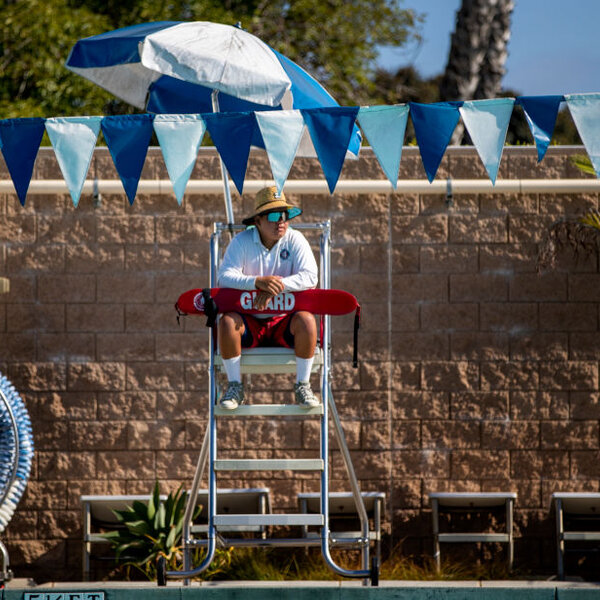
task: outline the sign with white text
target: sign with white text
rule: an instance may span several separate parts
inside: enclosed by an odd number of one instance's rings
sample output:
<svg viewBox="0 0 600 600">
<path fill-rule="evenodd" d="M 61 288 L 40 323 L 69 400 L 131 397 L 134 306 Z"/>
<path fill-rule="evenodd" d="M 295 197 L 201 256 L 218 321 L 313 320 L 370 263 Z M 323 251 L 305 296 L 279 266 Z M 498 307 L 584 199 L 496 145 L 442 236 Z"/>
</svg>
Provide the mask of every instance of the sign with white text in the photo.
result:
<svg viewBox="0 0 600 600">
<path fill-rule="evenodd" d="M 104 592 L 100 591 L 81 591 L 59 592 L 53 592 L 41 591 L 39 592 L 28 592 L 23 595 L 24 600 L 104 600 L 105 598 Z"/>
</svg>

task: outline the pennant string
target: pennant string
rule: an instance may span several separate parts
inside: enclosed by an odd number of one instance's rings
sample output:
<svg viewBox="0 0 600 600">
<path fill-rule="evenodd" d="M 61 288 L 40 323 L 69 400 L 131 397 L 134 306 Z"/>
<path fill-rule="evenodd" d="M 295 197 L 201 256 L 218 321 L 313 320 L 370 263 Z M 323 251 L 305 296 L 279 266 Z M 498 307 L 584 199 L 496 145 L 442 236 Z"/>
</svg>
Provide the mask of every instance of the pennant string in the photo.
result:
<svg viewBox="0 0 600 600">
<path fill-rule="evenodd" d="M 515 99 L 507 98 L 425 104 L 412 102 L 407 105 L 353 107 L 332 107 L 296 110 L 191 114 L 142 114 L 99 117 L 75 117 L 0 119 L 0 149 L 19 200 L 24 206 L 43 132 L 47 131 L 73 203 L 77 207 L 100 129 L 103 133 L 129 202 L 133 204 L 152 132 L 156 132 L 177 202 L 181 204 L 205 131 L 209 133 L 238 190 L 242 194 L 251 144 L 263 141 L 277 188 L 282 190 L 298 152 L 302 150 L 307 131 L 323 171 L 330 193 L 334 192 L 348 151 L 357 152 L 361 137 L 355 121 L 360 125 L 381 167 L 392 186 L 396 189 L 407 122 L 410 115 L 427 179 L 433 181 L 457 123 L 461 116 L 491 181 L 495 184 L 511 114 L 515 105 L 522 107 L 537 149 L 538 162 L 543 159 L 552 140 L 561 103 L 565 101 L 596 172 L 600 178 L 600 93 L 542 96 L 520 96 Z"/>
</svg>

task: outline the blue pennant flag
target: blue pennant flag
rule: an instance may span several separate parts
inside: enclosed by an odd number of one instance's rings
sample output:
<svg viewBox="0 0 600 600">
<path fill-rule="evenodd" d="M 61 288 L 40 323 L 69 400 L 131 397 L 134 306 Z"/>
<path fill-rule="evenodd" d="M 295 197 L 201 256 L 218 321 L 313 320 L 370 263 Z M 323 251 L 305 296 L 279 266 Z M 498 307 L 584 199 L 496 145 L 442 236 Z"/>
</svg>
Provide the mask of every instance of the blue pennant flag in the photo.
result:
<svg viewBox="0 0 600 600">
<path fill-rule="evenodd" d="M 255 116 L 262 135 L 276 185 L 279 193 L 281 193 L 295 157 L 305 128 L 304 118 L 299 110 L 286 110 L 282 111 L 263 111 L 255 112 Z"/>
<path fill-rule="evenodd" d="M 395 106 L 383 106 L 361 107 L 358 114 L 358 121 L 370 144 L 383 170 L 395 190 L 397 187 L 398 175 L 409 109 L 407 105 L 399 105 Z"/>
<path fill-rule="evenodd" d="M 44 132 L 44 118 L 19 118 L 13 119 L 0 120 L 0 147 L 19 200 L 23 207 L 25 204 L 27 192 L 32 176 L 35 161 Z"/>
<path fill-rule="evenodd" d="M 242 194 L 251 142 L 256 128 L 254 113 L 208 113 L 203 115 L 209 133 L 240 195 Z"/>
<path fill-rule="evenodd" d="M 514 98 L 501 98 L 496 99 L 465 101 L 459 110 L 467 130 L 493 184 L 496 180 L 507 131 L 514 105 Z"/>
<path fill-rule="evenodd" d="M 409 102 L 411 118 L 414 126 L 416 138 L 427 177 L 430 183 L 433 181 L 447 147 L 460 117 L 459 108 L 463 102 L 443 102 L 431 104 Z"/>
<path fill-rule="evenodd" d="M 579 134 L 598 177 L 600 177 L 600 94 L 595 93 L 591 94 L 579 94 L 565 95 L 565 99 Z"/>
<path fill-rule="evenodd" d="M 334 192 L 354 130 L 356 118 L 360 107 L 326 107 L 327 108 L 304 109 L 302 113 L 326 179 L 330 193 Z"/>
<path fill-rule="evenodd" d="M 102 117 L 91 117 L 51 118 L 47 119 L 45 125 L 60 168 L 70 193 L 74 206 L 77 206 L 93 154 L 100 128 Z"/>
<path fill-rule="evenodd" d="M 186 186 L 193 169 L 206 127 L 201 115 L 177 115 L 161 114 L 155 115 L 153 124 L 161 149 L 178 204 L 181 205 Z"/>
<path fill-rule="evenodd" d="M 538 159 L 539 163 L 544 157 L 552 138 L 560 105 L 564 100 L 564 96 L 560 95 L 547 95 L 545 96 L 521 96 L 516 98 L 516 104 L 522 106 L 527 121 L 537 147 Z"/>
<path fill-rule="evenodd" d="M 117 171 L 121 180 L 130 204 L 134 202 L 138 184 L 140 178 L 152 133 L 152 115 L 147 114 L 109 116 L 103 118 L 101 124 L 102 131 Z"/>
</svg>

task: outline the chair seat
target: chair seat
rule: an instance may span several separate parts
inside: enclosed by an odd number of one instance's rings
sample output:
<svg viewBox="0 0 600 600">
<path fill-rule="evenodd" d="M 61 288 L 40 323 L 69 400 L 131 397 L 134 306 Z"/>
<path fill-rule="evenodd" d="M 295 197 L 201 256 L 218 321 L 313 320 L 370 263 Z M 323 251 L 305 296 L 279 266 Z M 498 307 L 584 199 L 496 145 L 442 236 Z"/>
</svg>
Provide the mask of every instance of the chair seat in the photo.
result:
<svg viewBox="0 0 600 600">
<path fill-rule="evenodd" d="M 271 373 L 276 374 L 291 373 L 295 373 L 296 369 L 295 353 L 293 349 L 281 347 L 256 347 L 258 348 L 243 349 L 241 359 L 241 370 L 242 374 L 250 374 Z M 321 348 L 317 348 L 315 352 L 315 357 L 312 368 L 312 372 L 318 371 L 323 363 L 323 354 Z M 223 371 L 223 364 L 220 354 L 215 353 L 215 365 L 217 369 Z"/>
</svg>

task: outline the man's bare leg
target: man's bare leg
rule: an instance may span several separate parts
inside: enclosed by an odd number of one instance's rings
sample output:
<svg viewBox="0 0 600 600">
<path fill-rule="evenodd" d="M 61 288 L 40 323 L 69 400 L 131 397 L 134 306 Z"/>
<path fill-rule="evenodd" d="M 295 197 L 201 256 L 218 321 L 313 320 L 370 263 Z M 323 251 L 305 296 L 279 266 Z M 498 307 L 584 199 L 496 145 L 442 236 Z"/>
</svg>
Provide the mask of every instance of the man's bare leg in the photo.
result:
<svg viewBox="0 0 600 600">
<path fill-rule="evenodd" d="M 317 338 L 317 331 L 315 318 L 312 313 L 305 311 L 300 311 L 295 313 L 291 321 L 290 327 L 290 331 L 294 338 L 294 348 L 296 356 L 300 358 L 307 359 L 313 358 L 316 346 Z"/>
<path fill-rule="evenodd" d="M 241 340 L 245 330 L 244 322 L 238 313 L 224 313 L 219 320 L 218 332 L 219 336 L 219 346 L 221 355 L 223 359 L 230 359 L 241 355 Z"/>
</svg>

